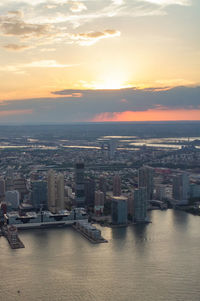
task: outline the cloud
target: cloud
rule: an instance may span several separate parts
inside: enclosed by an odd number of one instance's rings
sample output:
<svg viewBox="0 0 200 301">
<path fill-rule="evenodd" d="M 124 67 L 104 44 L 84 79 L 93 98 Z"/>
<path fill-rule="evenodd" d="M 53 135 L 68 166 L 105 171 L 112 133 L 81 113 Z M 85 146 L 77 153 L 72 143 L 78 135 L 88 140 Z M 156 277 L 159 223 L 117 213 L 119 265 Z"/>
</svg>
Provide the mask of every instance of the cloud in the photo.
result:
<svg viewBox="0 0 200 301">
<path fill-rule="evenodd" d="M 7 44 L 2 47 L 6 49 L 6 50 L 17 51 L 22 51 L 30 48 L 32 47 L 28 45 L 18 44 Z"/>
<path fill-rule="evenodd" d="M 160 10 L 154 5 L 150 7 L 149 4 L 145 4 L 145 2 L 139 3 L 138 0 L 129 1 L 117 0 L 103 0 L 99 2 L 94 4 L 93 1 L 83 0 L 85 1 L 64 1 L 52 0 L 51 2 L 45 1 L 34 1 L 34 7 L 29 0 L 23 0 L 26 19 L 26 23 L 31 24 L 38 24 L 42 25 L 51 24 L 55 24 L 59 25 L 65 23 L 77 27 L 86 23 L 91 22 L 98 19 L 105 19 L 113 17 L 128 16 L 142 16 L 147 15 L 158 14 L 162 14 Z M 18 6 L 21 8 L 22 4 Z"/>
<path fill-rule="evenodd" d="M 56 51 L 56 48 L 43 48 L 39 50 L 42 52 L 52 52 Z"/>
<path fill-rule="evenodd" d="M 50 31 L 50 25 L 46 24 L 37 24 L 27 23 L 22 20 L 23 15 L 21 11 L 11 11 L 6 15 L 4 16 L 0 16 L 0 30 L 4 35 L 9 36 L 19 36 L 25 38 L 36 37 L 40 37 L 45 35 L 49 35 Z"/>
<path fill-rule="evenodd" d="M 135 111 L 114 112 L 110 113 L 107 112 L 98 114 L 93 118 L 88 121 L 95 122 L 118 122 L 151 121 L 173 121 L 200 120 L 200 109 L 198 110 L 185 109 L 169 110 L 163 110 L 159 108 L 157 109 L 150 109 L 146 111 L 135 112 Z"/>
<path fill-rule="evenodd" d="M 24 69 L 31 68 L 67 68 L 72 67 L 77 65 L 63 64 L 59 63 L 55 60 L 41 60 L 39 61 L 34 61 L 30 63 L 14 65 L 9 65 L 0 67 L 1 72 L 2 71 L 13 72 L 17 72 L 17 73 L 24 70 Z"/>
<path fill-rule="evenodd" d="M 0 106 L 1 111 L 30 110 L 33 112 L 29 114 L 20 115 L 20 122 L 26 121 L 35 123 L 42 122 L 59 122 L 102 121 L 119 121 L 156 120 L 194 120 L 200 119 L 200 87 L 178 87 L 167 91 L 152 91 L 134 89 L 108 90 L 66 90 L 56 91 L 51 94 L 55 95 L 51 98 L 39 98 L 19 100 L 7 100 L 2 102 Z M 15 122 L 16 118 L 7 116 L 4 120 L 8 122 L 11 121 Z M 128 101 L 122 102 L 121 99 L 125 99 Z"/>
<path fill-rule="evenodd" d="M 65 64 L 61 64 L 59 63 L 55 60 L 42 60 L 38 61 L 34 61 L 30 63 L 22 65 L 20 66 L 23 66 L 25 68 L 67 68 L 72 66 L 73 65 Z"/>
<path fill-rule="evenodd" d="M 79 27 L 87 23 L 90 23 L 101 19 L 104 23 L 107 19 L 110 25 L 110 18 L 116 18 L 137 17 L 165 15 L 167 13 L 166 6 L 174 4 L 179 5 L 187 5 L 191 4 L 191 0 L 104 0 L 95 2 L 88 0 L 81 1 L 75 0 L 35 0 L 31 2 L 28 0 L 1 0 L 1 7 L 4 14 L 0 16 L 0 33 L 7 38 L 30 39 L 30 41 L 35 48 L 43 44 L 55 45 L 63 43 L 68 44 L 73 42 L 80 45 L 92 45 L 101 39 L 108 38 L 120 35 L 120 31 L 116 30 L 112 32 L 92 30 L 95 26 L 91 26 L 86 33 L 73 33 L 74 28 Z M 11 40 L 8 44 L 20 44 Z M 15 50 L 11 46 L 8 50 Z M 9 11 L 10 6 L 14 9 Z M 95 33 L 99 34 L 95 38 Z M 26 50 L 26 47 L 20 50 Z"/>
<path fill-rule="evenodd" d="M 123 0 L 112 0 L 112 3 L 115 5 L 123 5 L 125 1 Z"/>
<path fill-rule="evenodd" d="M 71 5 L 70 10 L 75 13 L 78 13 L 83 11 L 88 9 L 87 8 L 85 4 L 81 2 L 77 1 L 69 1 L 69 2 Z"/>
<path fill-rule="evenodd" d="M 22 18 L 24 15 L 22 11 L 20 10 L 14 10 L 16 11 L 12 10 L 14 11 L 8 11 L 8 15 L 7 13 L 8 17 L 12 18 L 16 17 L 17 18 Z"/>
<path fill-rule="evenodd" d="M 194 87 L 165 87 L 165 88 L 157 86 L 157 87 L 141 89 L 133 88 L 128 88 L 116 90 L 68 90 L 55 91 L 51 94 L 65 96 L 63 95 L 74 93 L 81 93 L 83 94 L 82 98 L 87 106 L 90 102 L 90 109 L 92 109 L 92 105 L 96 106 L 96 109 L 101 111 L 99 113 L 109 112 L 113 113 L 113 108 L 115 108 L 115 112 L 130 111 L 145 111 L 151 109 L 165 108 L 166 110 L 173 109 L 190 109 L 195 110 L 200 108 L 200 86 Z"/>
<path fill-rule="evenodd" d="M 128 103 L 128 101 L 124 98 L 119 101 L 123 103 Z"/>
<path fill-rule="evenodd" d="M 65 98 L 81 98 L 83 95 L 83 93 L 77 92 L 75 93 L 68 94 L 64 94 L 65 96 Z M 56 93 L 55 94 L 56 96 Z"/>
<path fill-rule="evenodd" d="M 163 6 L 172 5 L 182 5 L 184 6 L 191 5 L 191 0 L 138 0 L 141 1 L 148 2 L 154 4 Z"/>
<path fill-rule="evenodd" d="M 57 8 L 57 5 L 55 4 L 48 4 L 44 6 L 46 9 L 53 9 Z"/>
<path fill-rule="evenodd" d="M 47 44 L 52 45 L 63 43 L 67 44 L 73 42 L 80 45 L 92 45 L 101 39 L 115 37 L 120 35 L 120 31 L 109 29 L 102 31 L 91 31 L 84 33 L 71 33 L 69 28 L 66 27 L 66 22 L 68 23 L 78 24 L 80 19 L 82 23 L 84 22 L 94 18 L 99 18 L 98 13 L 78 14 L 87 8 L 82 2 L 76 1 L 66 2 L 71 5 L 71 9 L 73 10 L 73 14 L 65 14 L 58 12 L 54 13 L 55 9 L 52 7 L 50 15 L 48 18 L 48 12 L 43 18 L 41 13 L 38 10 L 38 16 L 36 16 L 37 12 L 37 9 L 32 10 L 33 18 L 27 11 L 25 15 L 21 10 L 8 11 L 7 14 L 0 16 L 0 33 L 4 36 L 21 40 L 22 39 L 31 39 L 31 48 L 36 47 Z M 20 46 L 20 42 L 13 42 L 12 41 L 4 46 L 5 49 L 12 50 L 24 50 L 30 48 L 30 46 Z M 47 9 L 45 9 L 46 14 Z"/>
<path fill-rule="evenodd" d="M 22 115 L 32 114 L 34 112 L 30 109 L 26 109 L 28 110 L 4 110 L 0 111 L 0 116 L 2 117 L 7 116 Z"/>
<path fill-rule="evenodd" d="M 30 0 L 1 0 L 1 5 L 6 4 L 12 3 L 12 4 L 16 3 L 14 4 L 23 4 L 21 3 L 27 4 L 32 6 L 36 6 L 44 3 L 48 3 L 50 1 L 46 0 L 35 0 L 31 2 L 31 3 L 30 5 Z M 66 0 L 51 0 L 52 3 L 57 3 L 66 2 Z"/>
<path fill-rule="evenodd" d="M 75 41 L 79 44 L 84 46 L 91 45 L 97 42 L 102 39 L 114 37 L 118 37 L 120 36 L 120 32 L 116 30 L 110 29 L 108 29 L 101 32 L 95 32 L 93 31 L 86 33 L 71 34 L 70 37 L 71 39 Z"/>
</svg>

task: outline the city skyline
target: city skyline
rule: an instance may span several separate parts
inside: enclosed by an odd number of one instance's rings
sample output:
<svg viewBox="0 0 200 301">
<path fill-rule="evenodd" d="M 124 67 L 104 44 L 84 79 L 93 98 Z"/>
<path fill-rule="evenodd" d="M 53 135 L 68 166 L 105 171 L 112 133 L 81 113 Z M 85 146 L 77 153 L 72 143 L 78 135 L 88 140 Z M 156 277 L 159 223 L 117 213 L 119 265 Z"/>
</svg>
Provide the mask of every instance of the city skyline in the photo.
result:
<svg viewBox="0 0 200 301">
<path fill-rule="evenodd" d="M 114 0 L 92 1 L 84 0 L 80 1 L 72 0 L 36 0 L 33 5 L 27 0 L 2 0 L 0 6 L 1 64 L 0 123 L 44 123 L 138 121 L 159 121 L 200 120 L 200 104 L 199 99 L 200 91 L 199 56 L 200 52 L 199 43 L 199 19 L 200 3 L 196 0 Z"/>
<path fill-rule="evenodd" d="M 198 122 L 148 124 L 140 123 L 90 124 L 27 126 L 1 126 L 0 160 L 0 228 L 1 256 L 0 267 L 4 274 L 0 283 L 2 301 L 14 301 L 18 298 L 31 301 L 51 299 L 65 301 L 67 297 L 71 300 L 94 301 L 108 300 L 113 301 L 132 300 L 154 301 L 178 299 L 196 301 L 200 298 L 198 282 L 200 271 L 198 263 L 199 259 L 200 193 L 200 138 Z"/>
</svg>

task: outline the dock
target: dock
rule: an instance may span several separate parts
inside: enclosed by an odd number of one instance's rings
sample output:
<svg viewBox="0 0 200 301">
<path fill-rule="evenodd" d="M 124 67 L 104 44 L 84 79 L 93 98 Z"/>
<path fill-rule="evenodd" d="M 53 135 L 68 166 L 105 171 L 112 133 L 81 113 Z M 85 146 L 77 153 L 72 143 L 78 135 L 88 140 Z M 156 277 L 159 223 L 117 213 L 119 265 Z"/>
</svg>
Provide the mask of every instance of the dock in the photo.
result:
<svg viewBox="0 0 200 301">
<path fill-rule="evenodd" d="M 25 248 L 24 244 L 23 243 L 20 239 L 18 235 L 18 231 L 17 231 L 16 227 L 12 226 L 3 226 L 1 230 L 2 234 L 7 240 L 11 248 L 14 249 Z"/>
<path fill-rule="evenodd" d="M 101 236 L 101 231 L 97 229 L 89 223 L 87 222 L 76 222 L 72 227 L 79 233 L 89 240 L 90 242 L 94 244 L 103 243 L 107 243 L 108 241 Z"/>
<path fill-rule="evenodd" d="M 102 243 L 106 243 L 109 242 L 102 237 L 98 239 L 94 239 L 85 233 L 83 232 L 75 226 L 73 224 L 73 228 L 79 233 L 86 238 L 92 243 L 95 244 Z"/>
</svg>

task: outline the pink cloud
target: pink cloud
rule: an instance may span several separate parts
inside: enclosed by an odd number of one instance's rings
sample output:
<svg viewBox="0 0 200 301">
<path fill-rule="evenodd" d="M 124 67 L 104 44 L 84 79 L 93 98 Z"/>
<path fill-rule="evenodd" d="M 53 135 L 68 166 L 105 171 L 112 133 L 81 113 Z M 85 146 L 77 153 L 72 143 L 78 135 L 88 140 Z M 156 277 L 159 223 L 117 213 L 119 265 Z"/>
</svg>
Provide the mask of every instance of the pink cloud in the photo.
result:
<svg viewBox="0 0 200 301">
<path fill-rule="evenodd" d="M 109 113 L 109 112 L 102 113 L 95 115 L 93 119 L 89 121 L 96 122 L 115 122 L 148 121 L 171 121 L 192 120 L 200 120 L 200 110 L 192 110 L 180 109 L 168 110 L 165 108 L 160 107 L 162 108 L 156 109 L 151 109 L 144 111 L 131 111 L 117 112 L 113 112 Z"/>
<path fill-rule="evenodd" d="M 33 112 L 33 110 L 29 109 L 25 109 L 23 110 L 10 110 L 0 111 L 0 116 L 4 117 L 5 116 L 20 115 L 32 114 Z"/>
<path fill-rule="evenodd" d="M 124 98 L 125 99 L 121 99 L 120 102 L 123 103 L 128 103 L 128 100 Z"/>
</svg>

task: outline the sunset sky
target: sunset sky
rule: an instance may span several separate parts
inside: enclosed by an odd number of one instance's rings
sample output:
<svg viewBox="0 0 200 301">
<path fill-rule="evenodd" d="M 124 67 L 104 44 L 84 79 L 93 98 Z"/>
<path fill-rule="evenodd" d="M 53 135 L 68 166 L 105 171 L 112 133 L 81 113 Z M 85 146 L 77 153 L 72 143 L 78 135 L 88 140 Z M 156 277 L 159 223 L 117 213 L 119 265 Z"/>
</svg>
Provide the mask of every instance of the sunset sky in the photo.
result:
<svg viewBox="0 0 200 301">
<path fill-rule="evenodd" d="M 55 0 L 0 0 L 0 123 L 47 123 L 121 121 L 200 120 L 200 0 L 194 0 Z"/>
</svg>

